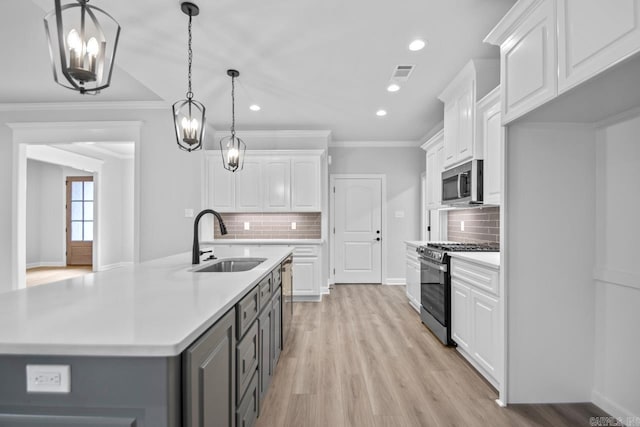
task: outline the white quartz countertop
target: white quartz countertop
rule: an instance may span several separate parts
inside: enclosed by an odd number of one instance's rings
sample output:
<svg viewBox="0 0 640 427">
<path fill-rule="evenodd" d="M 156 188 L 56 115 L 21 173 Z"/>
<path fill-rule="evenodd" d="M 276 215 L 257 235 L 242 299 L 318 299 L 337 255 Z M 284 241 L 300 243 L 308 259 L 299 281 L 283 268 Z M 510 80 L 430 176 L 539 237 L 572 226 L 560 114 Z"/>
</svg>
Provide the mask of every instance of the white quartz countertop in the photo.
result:
<svg viewBox="0 0 640 427">
<path fill-rule="evenodd" d="M 493 268 L 500 268 L 500 252 L 448 252 L 449 255 L 454 258 L 458 258 L 474 262 Z"/>
<path fill-rule="evenodd" d="M 197 273 L 192 271 L 190 252 L 108 271 L 89 274 L 81 277 L 0 294 L 0 354 L 76 355 L 95 356 L 177 356 L 220 318 L 265 276 L 292 252 L 292 247 L 270 246 L 249 246 L 217 247 L 216 254 L 217 258 L 241 256 L 267 258 L 264 262 L 250 271 L 231 273 Z"/>
<path fill-rule="evenodd" d="M 202 246 L 215 245 L 213 246 L 224 245 L 320 245 L 324 243 L 324 239 L 220 239 L 216 240 L 206 241 L 201 243 Z"/>
<path fill-rule="evenodd" d="M 425 245 L 430 242 L 428 241 L 404 241 L 405 244 L 416 247 L 424 245 Z"/>
</svg>

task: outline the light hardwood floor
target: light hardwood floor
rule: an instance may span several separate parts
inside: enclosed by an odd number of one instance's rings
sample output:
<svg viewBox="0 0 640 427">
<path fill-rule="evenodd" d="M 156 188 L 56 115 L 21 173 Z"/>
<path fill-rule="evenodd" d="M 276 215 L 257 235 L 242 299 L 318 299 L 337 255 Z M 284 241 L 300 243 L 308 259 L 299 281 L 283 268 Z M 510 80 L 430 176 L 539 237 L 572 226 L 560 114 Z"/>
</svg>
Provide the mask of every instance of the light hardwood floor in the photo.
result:
<svg viewBox="0 0 640 427">
<path fill-rule="evenodd" d="M 444 347 L 421 323 L 418 315 L 408 304 L 403 286 L 339 285 L 320 303 L 295 303 L 292 332 L 282 354 L 269 390 L 262 407 L 257 427 L 406 426 L 589 426 L 589 417 L 607 415 L 593 404 L 530 405 L 512 405 L 501 409 L 494 401 L 497 397 L 496 391 L 478 375 L 454 349 Z"/>
<path fill-rule="evenodd" d="M 39 267 L 27 269 L 26 274 L 26 283 L 27 287 L 30 287 L 62 280 L 84 275 L 92 272 L 92 266 L 74 266 L 72 267 Z"/>
</svg>

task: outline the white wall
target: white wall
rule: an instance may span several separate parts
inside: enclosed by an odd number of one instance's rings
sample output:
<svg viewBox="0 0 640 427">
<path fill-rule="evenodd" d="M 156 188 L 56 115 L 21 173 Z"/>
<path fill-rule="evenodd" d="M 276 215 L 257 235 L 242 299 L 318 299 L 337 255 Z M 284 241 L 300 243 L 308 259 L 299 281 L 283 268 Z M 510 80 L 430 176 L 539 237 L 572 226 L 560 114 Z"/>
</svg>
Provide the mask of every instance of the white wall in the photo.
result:
<svg viewBox="0 0 640 427">
<path fill-rule="evenodd" d="M 508 356 L 507 373 L 509 403 L 576 402 L 590 401 L 594 367 L 595 291 L 593 285 L 595 234 L 595 134 L 588 126 L 539 125 L 514 125 L 509 128 L 506 150 L 506 172 L 508 210 L 505 210 L 506 250 L 508 254 L 506 267 Z"/>
<path fill-rule="evenodd" d="M 387 221 L 383 238 L 387 238 L 387 259 L 382 261 L 387 265 L 387 277 L 383 281 L 389 279 L 393 281 L 404 280 L 406 275 L 405 240 L 420 240 L 420 217 L 421 213 L 420 196 L 420 175 L 425 169 L 424 151 L 418 147 L 388 148 L 356 147 L 329 147 L 329 154 L 333 162 L 329 166 L 329 174 L 385 174 L 387 181 Z M 404 211 L 404 218 L 395 218 L 396 211 Z"/>
<path fill-rule="evenodd" d="M 640 250 L 637 245 L 640 240 L 640 224 L 638 213 L 640 209 L 640 192 L 636 189 L 640 179 L 640 144 L 637 137 L 640 133 L 640 116 L 623 122 L 605 127 L 598 132 L 597 151 L 597 215 L 596 219 L 597 245 L 595 276 L 596 280 L 595 306 L 596 310 L 595 349 L 595 380 L 593 390 L 593 401 L 614 416 L 621 417 L 640 416 L 640 364 L 637 359 L 640 352 L 640 331 L 638 317 L 640 306 Z"/>
<path fill-rule="evenodd" d="M 12 289 L 11 269 L 12 255 L 11 203 L 14 184 L 12 178 L 13 149 L 11 129 L 3 124 L 15 122 L 79 121 L 138 120 L 144 123 L 141 130 L 140 159 L 140 259 L 147 260 L 189 250 L 192 237 L 193 218 L 184 218 L 184 208 L 192 208 L 196 210 L 201 209 L 201 173 L 202 159 L 199 153 L 186 153 L 177 148 L 169 107 L 161 110 L 98 110 L 87 109 L 77 110 L 0 112 L 0 199 L 6 202 L 0 204 L 0 292 Z"/>
<path fill-rule="evenodd" d="M 43 163 L 32 160 L 27 160 L 27 196 L 26 201 L 27 205 L 26 232 L 26 261 L 27 267 L 39 266 L 41 262 L 40 251 L 40 238 L 41 234 L 40 227 L 41 199 L 41 166 Z"/>
</svg>

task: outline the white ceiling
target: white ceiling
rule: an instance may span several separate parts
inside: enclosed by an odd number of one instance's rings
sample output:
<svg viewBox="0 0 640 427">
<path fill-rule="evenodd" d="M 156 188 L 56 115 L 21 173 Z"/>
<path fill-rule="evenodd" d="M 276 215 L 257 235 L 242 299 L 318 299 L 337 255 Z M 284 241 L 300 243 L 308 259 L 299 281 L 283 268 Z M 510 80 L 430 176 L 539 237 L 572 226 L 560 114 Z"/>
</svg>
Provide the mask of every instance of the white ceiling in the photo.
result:
<svg viewBox="0 0 640 427">
<path fill-rule="evenodd" d="M 208 123 L 220 131 L 230 126 L 230 78 L 225 75 L 228 68 L 237 68 L 241 73 L 236 90 L 236 121 L 238 130 L 277 129 L 330 129 L 337 141 L 417 141 L 443 118 L 442 105 L 436 96 L 470 58 L 498 57 L 497 48 L 481 43 L 484 37 L 513 4 L 513 0 L 283 0 L 218 0 L 214 2 L 200 1 L 201 13 L 194 20 L 194 98 L 206 104 Z M 97 96 L 82 96 L 56 85 L 52 78 L 42 18 L 53 6 L 53 0 L 3 0 L 0 5 L 2 76 L 0 80 L 0 103 L 83 101 L 166 101 L 168 105 L 184 97 L 186 89 L 186 62 L 187 16 L 181 12 L 179 0 L 92 0 L 91 4 L 105 9 L 120 23 L 122 30 L 112 85 Z M 396 93 L 387 92 L 386 87 L 395 65 L 416 65 L 410 80 Z M 406 46 L 416 37 L 424 38 L 429 44 L 421 52 L 410 52 Z M 379 119 L 374 113 L 380 108 L 388 110 L 388 116 Z M 252 112 L 247 108 L 252 102 L 261 105 L 261 112 Z"/>
</svg>

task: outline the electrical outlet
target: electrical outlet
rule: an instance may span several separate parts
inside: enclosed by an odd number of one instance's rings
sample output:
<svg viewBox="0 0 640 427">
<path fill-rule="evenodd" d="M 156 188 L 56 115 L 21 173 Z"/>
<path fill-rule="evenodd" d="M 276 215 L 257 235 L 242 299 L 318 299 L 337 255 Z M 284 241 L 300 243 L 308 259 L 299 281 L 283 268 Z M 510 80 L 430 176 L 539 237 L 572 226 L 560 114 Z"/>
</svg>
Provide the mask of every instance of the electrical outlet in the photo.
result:
<svg viewBox="0 0 640 427">
<path fill-rule="evenodd" d="M 194 210 L 188 208 L 184 210 L 184 214 L 185 218 L 192 218 L 194 215 Z"/>
<path fill-rule="evenodd" d="M 297 226 L 296 222 L 291 222 L 291 228 L 292 230 L 296 230 Z"/>
<path fill-rule="evenodd" d="M 250 222 L 244 222 L 244 230 L 250 230 Z"/>
<path fill-rule="evenodd" d="M 463 231 L 464 231 L 464 221 L 461 221 L 460 226 L 460 230 Z"/>
<path fill-rule="evenodd" d="M 26 365 L 27 383 L 27 393 L 70 393 L 70 365 Z"/>
</svg>

